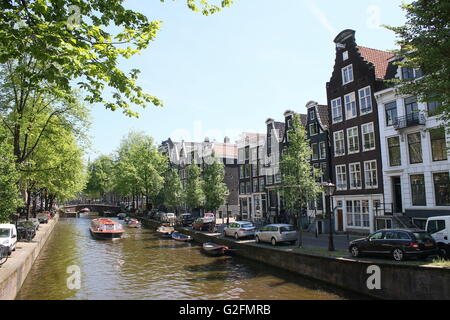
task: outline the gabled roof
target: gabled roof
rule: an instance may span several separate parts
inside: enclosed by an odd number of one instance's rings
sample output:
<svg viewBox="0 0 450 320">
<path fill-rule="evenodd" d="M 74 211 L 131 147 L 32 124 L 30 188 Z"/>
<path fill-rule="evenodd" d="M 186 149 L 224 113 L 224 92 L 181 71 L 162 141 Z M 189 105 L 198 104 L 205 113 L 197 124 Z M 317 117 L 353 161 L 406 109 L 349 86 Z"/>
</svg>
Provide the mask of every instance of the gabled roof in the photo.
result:
<svg viewBox="0 0 450 320">
<path fill-rule="evenodd" d="M 375 75 L 377 79 L 384 79 L 386 78 L 389 65 L 389 60 L 394 57 L 393 53 L 376 49 L 369 48 L 361 46 L 356 46 L 361 56 L 364 60 L 373 64 L 375 68 Z"/>
<path fill-rule="evenodd" d="M 326 105 L 317 105 L 317 111 L 320 122 L 324 129 L 329 127 L 329 121 L 328 110 L 328 106 Z"/>
</svg>

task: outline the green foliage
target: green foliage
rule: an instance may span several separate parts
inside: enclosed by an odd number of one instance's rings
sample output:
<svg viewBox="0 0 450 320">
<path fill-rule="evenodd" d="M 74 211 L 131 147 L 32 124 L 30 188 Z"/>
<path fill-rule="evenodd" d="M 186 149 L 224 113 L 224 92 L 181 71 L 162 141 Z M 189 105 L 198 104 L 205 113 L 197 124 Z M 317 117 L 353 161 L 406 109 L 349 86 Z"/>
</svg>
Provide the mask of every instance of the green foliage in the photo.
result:
<svg viewBox="0 0 450 320">
<path fill-rule="evenodd" d="M 12 147 L 7 140 L 6 132 L 0 126 L 0 223 L 8 222 L 10 215 L 16 212 L 16 210 L 22 203 L 19 198 L 20 196 L 17 186 L 17 182 L 19 177 L 15 168 L 14 157 L 12 151 Z"/>
<path fill-rule="evenodd" d="M 412 80 L 405 80 L 395 82 L 399 85 L 400 94 L 417 95 L 421 101 L 428 102 L 436 101 L 442 104 L 441 111 L 443 118 L 447 120 L 450 119 L 450 27 L 450 2 L 445 0 L 417 0 L 409 4 L 403 4 L 402 6 L 406 13 L 407 20 L 404 26 L 397 27 L 387 26 L 387 28 L 395 32 L 398 38 L 398 43 L 401 49 L 396 52 L 401 60 L 398 65 L 422 70 L 424 74 L 423 78 Z"/>
<path fill-rule="evenodd" d="M 88 164 L 88 180 L 84 191 L 87 196 L 93 198 L 99 198 L 104 197 L 105 194 L 112 191 L 113 187 L 113 182 L 114 164 L 113 160 L 110 156 L 102 155 L 97 159 L 93 162 Z"/>
<path fill-rule="evenodd" d="M 176 211 L 182 204 L 184 200 L 184 191 L 182 185 L 182 183 L 177 170 L 174 168 L 169 168 L 164 175 L 164 186 L 161 192 L 163 201 L 165 206 Z"/>
<path fill-rule="evenodd" d="M 221 206 L 226 203 L 226 199 L 229 193 L 227 186 L 224 182 L 225 171 L 224 170 L 224 164 L 220 162 L 216 159 L 210 164 L 206 165 L 203 172 L 203 178 L 204 182 L 203 189 L 205 196 L 205 209 L 215 212 Z"/>
<path fill-rule="evenodd" d="M 319 170 L 313 168 L 310 162 L 312 153 L 307 136 L 306 130 L 301 124 L 299 115 L 295 115 L 292 122 L 292 127 L 288 130 L 289 144 L 282 156 L 280 167 L 282 178 L 282 193 L 284 197 L 285 204 L 287 209 L 298 213 L 300 209 L 305 207 L 310 199 L 315 199 L 322 190 L 321 186 L 316 182 L 320 174 Z"/>
<path fill-rule="evenodd" d="M 205 203 L 205 194 L 203 190 L 204 182 L 201 177 L 202 171 L 200 167 L 193 162 L 186 169 L 187 178 L 185 190 L 186 198 L 186 202 L 188 206 L 192 209 L 198 209 L 203 207 Z"/>
</svg>

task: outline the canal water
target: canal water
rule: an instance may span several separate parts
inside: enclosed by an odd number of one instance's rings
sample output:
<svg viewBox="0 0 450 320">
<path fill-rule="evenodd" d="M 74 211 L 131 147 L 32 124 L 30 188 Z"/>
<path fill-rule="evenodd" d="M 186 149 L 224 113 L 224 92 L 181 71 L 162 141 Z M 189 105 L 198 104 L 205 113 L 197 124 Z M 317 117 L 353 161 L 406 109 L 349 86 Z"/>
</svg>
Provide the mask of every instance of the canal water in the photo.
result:
<svg viewBox="0 0 450 320">
<path fill-rule="evenodd" d="M 210 299 L 227 300 L 249 299 L 254 300 L 327 300 L 352 299 L 350 295 L 339 290 L 292 274 L 284 271 L 237 257 L 209 257 L 200 252 L 200 245 L 180 243 L 170 239 L 163 239 L 150 229 L 127 229 L 123 239 L 111 241 L 100 241 L 92 238 L 88 230 L 90 219 L 86 218 L 77 219 L 61 219 L 55 228 L 46 246 L 34 264 L 17 297 L 20 300 L 99 299 L 103 300 L 120 299 L 133 300 L 146 299 L 179 300 L 183 299 L 196 300 Z M 70 289 L 67 284 L 67 280 L 71 275 L 67 269 L 72 266 L 81 271 L 80 289 Z"/>
</svg>

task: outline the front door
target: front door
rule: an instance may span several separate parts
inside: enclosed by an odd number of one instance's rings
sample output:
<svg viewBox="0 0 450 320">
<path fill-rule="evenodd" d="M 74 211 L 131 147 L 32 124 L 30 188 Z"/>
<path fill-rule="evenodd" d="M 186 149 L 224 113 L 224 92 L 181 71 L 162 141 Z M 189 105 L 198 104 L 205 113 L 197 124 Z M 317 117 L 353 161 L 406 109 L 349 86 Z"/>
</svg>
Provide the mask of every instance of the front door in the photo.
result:
<svg viewBox="0 0 450 320">
<path fill-rule="evenodd" d="M 343 211 L 342 209 L 338 209 L 337 211 L 338 227 L 338 231 L 342 231 L 344 230 L 343 221 Z"/>
<path fill-rule="evenodd" d="M 393 197 L 394 213 L 402 213 L 403 211 L 402 198 L 402 194 L 401 181 L 400 177 L 394 177 L 392 178 L 393 190 Z"/>
</svg>

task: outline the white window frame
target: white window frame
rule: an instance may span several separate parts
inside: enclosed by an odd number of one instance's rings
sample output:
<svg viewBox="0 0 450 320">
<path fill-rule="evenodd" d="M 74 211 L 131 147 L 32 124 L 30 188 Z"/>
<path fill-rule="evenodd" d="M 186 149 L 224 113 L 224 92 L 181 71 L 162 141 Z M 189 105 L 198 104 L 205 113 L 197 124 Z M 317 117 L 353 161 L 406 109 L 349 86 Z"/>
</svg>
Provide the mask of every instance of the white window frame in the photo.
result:
<svg viewBox="0 0 450 320">
<path fill-rule="evenodd" d="M 319 150 L 320 160 L 323 160 L 327 158 L 327 153 L 326 142 L 320 142 L 319 145 Z M 324 153 L 321 152 L 324 151 Z"/>
<path fill-rule="evenodd" d="M 316 111 L 312 110 L 310 112 L 310 120 L 315 120 L 315 112 Z"/>
<path fill-rule="evenodd" d="M 378 187 L 378 174 L 377 161 L 375 160 L 371 160 L 369 161 L 365 161 L 364 164 L 365 187 L 365 189 L 377 189 Z M 376 184 L 373 183 L 373 178 L 374 176 L 376 180 Z M 369 169 L 368 170 L 367 165 L 371 165 Z M 375 164 L 374 168 L 373 164 Z"/>
<path fill-rule="evenodd" d="M 347 140 L 348 150 L 348 154 L 355 154 L 360 152 L 360 148 L 359 143 L 360 141 L 359 136 L 359 132 L 358 127 L 347 128 Z M 351 151 L 351 142 L 350 144 L 351 139 L 356 139 L 356 143 L 355 144 L 357 148 L 357 150 L 353 151 Z M 354 131 L 355 129 L 356 131 L 357 135 L 350 135 L 350 132 Z M 355 142 L 354 140 L 353 142 Z"/>
<path fill-rule="evenodd" d="M 376 149 L 375 127 L 374 122 L 373 121 L 372 123 L 368 123 L 361 125 L 362 142 L 363 148 L 363 152 L 371 151 Z M 369 134 L 372 133 L 373 137 L 373 147 L 371 148 L 367 148 L 366 150 L 366 139 L 365 134 Z M 373 131 L 367 131 L 369 132 L 365 133 L 366 128 L 370 128 L 371 126 L 372 130 Z"/>
<path fill-rule="evenodd" d="M 319 144 L 317 143 L 313 143 L 312 145 L 311 143 L 311 147 L 312 155 L 311 156 L 313 161 L 319 160 L 320 154 Z M 317 150 L 319 152 L 315 155 L 318 157 L 315 157 L 314 150 L 314 146 L 317 146 Z"/>
<path fill-rule="evenodd" d="M 336 168 L 336 189 L 339 191 L 346 191 L 348 188 L 347 169 L 345 164 L 343 165 L 337 165 Z M 339 170 L 342 169 L 344 170 Z M 344 178 L 346 179 L 341 179 Z M 344 186 L 346 187 L 341 187 Z"/>
<path fill-rule="evenodd" d="M 335 132 L 334 133 L 334 149 L 335 157 L 344 156 L 345 156 L 346 152 L 345 147 L 345 135 L 343 130 Z M 342 153 L 338 153 L 337 142 L 338 141 L 342 141 Z M 338 140 L 337 139 L 338 135 L 339 136 L 342 135 L 342 139 Z"/>
<path fill-rule="evenodd" d="M 331 102 L 332 112 L 332 120 L 333 124 L 342 122 L 343 120 L 343 119 L 342 100 L 340 96 L 339 98 L 335 99 L 334 98 Z M 335 118 L 335 113 L 336 113 L 341 116 L 336 117 Z M 340 118 L 340 120 L 335 120 L 336 118 Z"/>
<path fill-rule="evenodd" d="M 348 51 L 344 51 L 343 54 L 343 61 L 349 60 L 347 59 L 349 58 Z"/>
<path fill-rule="evenodd" d="M 310 132 L 310 136 L 315 136 L 319 134 L 319 130 L 318 129 L 319 129 L 316 123 L 312 123 L 314 124 L 310 124 L 309 127 Z M 316 131 L 313 135 L 313 128 L 317 129 Z"/>
<path fill-rule="evenodd" d="M 358 163 L 353 163 L 349 164 L 349 170 L 350 186 L 350 190 L 361 190 L 362 188 L 362 178 L 361 167 L 361 163 L 357 162 Z M 359 169 L 360 170 L 355 170 L 356 168 L 357 165 Z M 355 179 L 354 181 L 353 178 L 354 176 L 355 178 Z M 358 183 L 359 181 L 359 187 L 358 185 L 357 181 Z M 358 177 L 360 178 L 358 179 L 356 179 Z"/>
<path fill-rule="evenodd" d="M 344 96 L 344 101 L 346 120 L 355 119 L 358 115 L 356 101 L 356 96 L 355 92 L 352 92 Z M 349 98 L 349 102 L 347 102 L 347 98 Z M 351 113 L 349 111 L 350 109 Z M 354 110 L 354 114 L 353 112 Z"/>
<path fill-rule="evenodd" d="M 345 85 L 354 81 L 353 69 L 353 65 L 351 64 L 343 68 L 342 69 L 342 81 L 343 85 Z M 347 81 L 345 80 L 347 74 L 349 76 Z M 351 68 L 351 73 L 349 73 L 349 71 Z"/>
<path fill-rule="evenodd" d="M 368 87 L 363 88 L 358 91 L 360 108 L 360 114 L 363 115 L 369 114 L 372 113 L 373 109 L 372 96 L 372 90 L 370 86 L 366 86 Z M 369 103 L 370 105 L 370 111 L 363 111 L 363 103 L 365 100 L 366 105 L 366 109 L 368 109 L 367 106 Z M 369 94 L 367 96 L 366 92 L 367 88 L 369 90 Z"/>
</svg>

